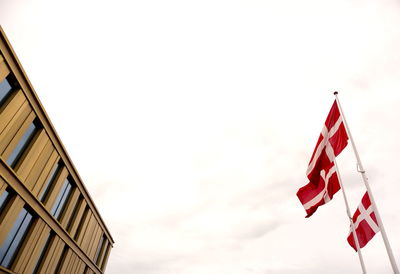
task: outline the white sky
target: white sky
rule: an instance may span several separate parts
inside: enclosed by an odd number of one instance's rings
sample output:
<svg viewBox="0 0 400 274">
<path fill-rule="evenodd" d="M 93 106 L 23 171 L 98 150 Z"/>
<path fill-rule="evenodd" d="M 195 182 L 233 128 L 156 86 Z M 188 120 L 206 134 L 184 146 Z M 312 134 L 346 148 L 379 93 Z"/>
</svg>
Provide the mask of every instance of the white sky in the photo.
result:
<svg viewBox="0 0 400 274">
<path fill-rule="evenodd" d="M 339 90 L 342 104 L 355 139 L 396 258 L 400 264 L 400 222 L 398 199 L 400 192 L 398 165 L 400 127 L 398 120 L 400 113 L 400 2 L 392 0 L 280 1 L 242 0 L 164 1 L 45 1 L 2 0 L 0 4 L 0 22 L 116 242 L 107 267 L 107 273 L 166 274 L 361 273 L 358 258 L 346 240 L 349 226 L 341 193 L 307 220 L 295 192 L 307 182 L 305 171 L 324 121 L 334 98 L 332 91 Z M 338 162 L 353 213 L 365 191 L 360 177 L 355 171 L 356 163 L 349 146 L 339 157 Z M 362 251 L 369 273 L 392 273 L 381 236 L 377 235 Z"/>
</svg>

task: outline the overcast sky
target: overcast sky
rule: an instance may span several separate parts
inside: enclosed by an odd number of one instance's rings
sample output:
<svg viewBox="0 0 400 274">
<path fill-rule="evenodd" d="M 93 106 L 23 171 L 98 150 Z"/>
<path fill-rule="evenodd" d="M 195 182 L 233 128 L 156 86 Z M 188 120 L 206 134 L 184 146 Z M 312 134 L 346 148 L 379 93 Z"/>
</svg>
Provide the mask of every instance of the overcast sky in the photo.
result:
<svg viewBox="0 0 400 274">
<path fill-rule="evenodd" d="M 322 207 L 309 219 L 304 219 L 305 211 L 295 195 L 299 187 L 307 183 L 306 169 L 323 124 L 334 99 L 332 92 L 338 90 L 342 105 L 365 168 L 396 259 L 400 264 L 400 218 L 399 211 L 400 183 L 399 167 L 400 109 L 400 2 L 392 0 L 278 1 L 245 0 L 91 1 L 1 0 L 0 5 L 0 22 L 36 91 L 115 240 L 106 273 L 163 274 L 212 274 L 361 273 L 357 255 L 346 242 L 349 226 L 342 195 L 338 193 L 330 203 Z M 353 213 L 365 191 L 350 146 L 337 159 Z M 362 250 L 368 273 L 392 273 L 380 233 Z"/>
</svg>

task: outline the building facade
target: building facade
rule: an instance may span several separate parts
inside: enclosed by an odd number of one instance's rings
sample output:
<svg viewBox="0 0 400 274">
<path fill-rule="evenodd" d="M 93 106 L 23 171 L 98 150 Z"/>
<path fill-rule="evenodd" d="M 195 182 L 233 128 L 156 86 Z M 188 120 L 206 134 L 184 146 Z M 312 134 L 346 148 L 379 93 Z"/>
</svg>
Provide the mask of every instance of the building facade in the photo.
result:
<svg viewBox="0 0 400 274">
<path fill-rule="evenodd" d="M 0 273 L 104 273 L 107 261 L 114 241 L 68 155 L 7 39 L 0 26 Z"/>
</svg>

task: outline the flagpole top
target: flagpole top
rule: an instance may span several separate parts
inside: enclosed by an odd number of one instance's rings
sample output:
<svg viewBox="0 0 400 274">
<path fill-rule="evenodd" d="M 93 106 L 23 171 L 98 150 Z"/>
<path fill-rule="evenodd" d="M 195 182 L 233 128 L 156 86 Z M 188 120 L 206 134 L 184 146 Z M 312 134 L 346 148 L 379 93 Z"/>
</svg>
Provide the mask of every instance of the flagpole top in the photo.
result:
<svg viewBox="0 0 400 274">
<path fill-rule="evenodd" d="M 332 94 L 337 95 L 338 93 L 338 91 L 334 91 L 334 93 Z"/>
</svg>

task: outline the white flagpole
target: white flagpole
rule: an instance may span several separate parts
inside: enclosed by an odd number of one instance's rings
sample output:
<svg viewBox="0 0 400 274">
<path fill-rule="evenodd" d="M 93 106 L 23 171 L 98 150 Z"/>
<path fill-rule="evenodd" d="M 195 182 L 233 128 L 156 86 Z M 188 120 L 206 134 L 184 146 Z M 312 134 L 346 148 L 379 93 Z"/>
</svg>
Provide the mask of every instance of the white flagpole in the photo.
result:
<svg viewBox="0 0 400 274">
<path fill-rule="evenodd" d="M 380 215 L 377 207 L 370 187 L 362 164 L 352 136 L 348 126 L 340 104 L 338 97 L 338 93 L 336 90 L 334 93 L 343 121 L 354 151 L 357 161 L 358 172 L 360 172 L 363 180 L 368 192 L 377 220 L 381 233 L 389 258 L 394 274 L 400 274 L 396 264 L 391 247 L 388 240 Z"/>
<path fill-rule="evenodd" d="M 351 229 L 353 237 L 354 238 L 357 251 L 361 266 L 363 273 L 363 274 L 367 274 L 366 268 L 364 262 L 359 244 L 358 237 L 357 237 L 353 221 L 349 207 L 347 198 L 343 185 L 339 171 L 339 169 L 336 162 L 336 159 L 334 159 L 334 163 L 336 170 L 336 171 L 338 178 L 339 183 L 341 188 L 345 203 L 346 207 L 347 214 L 349 218 L 350 222 Z"/>
</svg>

